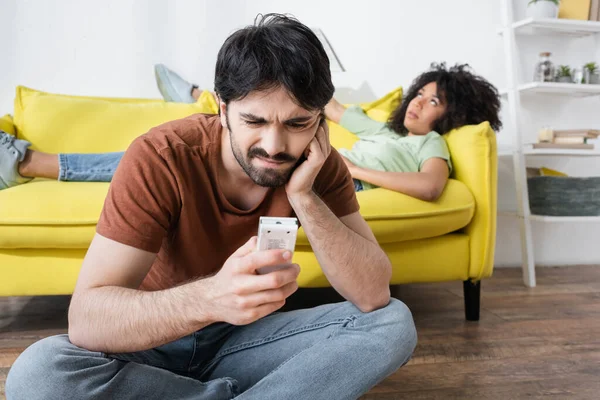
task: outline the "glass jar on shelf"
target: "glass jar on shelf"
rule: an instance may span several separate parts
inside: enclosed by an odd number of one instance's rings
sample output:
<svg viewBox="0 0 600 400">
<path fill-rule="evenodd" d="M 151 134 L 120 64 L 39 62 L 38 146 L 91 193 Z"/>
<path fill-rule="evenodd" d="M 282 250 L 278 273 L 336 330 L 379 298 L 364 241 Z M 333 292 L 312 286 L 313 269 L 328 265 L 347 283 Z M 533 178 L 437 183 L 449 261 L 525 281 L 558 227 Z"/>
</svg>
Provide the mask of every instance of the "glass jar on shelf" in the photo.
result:
<svg viewBox="0 0 600 400">
<path fill-rule="evenodd" d="M 553 82 L 555 75 L 555 68 L 553 64 L 550 60 L 551 52 L 543 52 L 539 54 L 539 60 L 535 66 L 533 78 L 534 82 Z"/>
<path fill-rule="evenodd" d="M 573 71 L 573 79 L 574 83 L 580 84 L 585 82 L 584 70 L 581 68 L 575 68 Z"/>
<path fill-rule="evenodd" d="M 539 129 L 538 134 L 538 142 L 541 143 L 549 143 L 553 142 L 554 137 L 554 133 L 552 127 L 548 126 L 543 126 Z"/>
</svg>

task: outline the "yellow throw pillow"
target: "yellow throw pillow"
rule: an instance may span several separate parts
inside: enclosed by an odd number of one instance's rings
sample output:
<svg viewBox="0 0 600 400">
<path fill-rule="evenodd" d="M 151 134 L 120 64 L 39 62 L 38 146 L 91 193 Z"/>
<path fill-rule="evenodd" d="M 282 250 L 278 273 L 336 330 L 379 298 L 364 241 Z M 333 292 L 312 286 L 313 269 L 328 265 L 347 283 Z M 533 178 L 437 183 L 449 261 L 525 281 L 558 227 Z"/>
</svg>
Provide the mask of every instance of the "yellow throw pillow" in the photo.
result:
<svg viewBox="0 0 600 400">
<path fill-rule="evenodd" d="M 145 133 L 151 128 L 168 121 L 183 118 L 196 113 L 216 113 L 217 107 L 209 92 L 202 96 L 197 103 L 190 104 L 166 102 L 162 100 L 146 99 L 132 99 L 74 96 L 47 93 L 20 86 L 16 90 L 14 118 L 18 138 L 32 142 L 32 149 L 51 153 L 68 152 L 78 152 L 82 153 L 124 151 L 135 138 Z"/>
<path fill-rule="evenodd" d="M 369 103 L 361 103 L 360 106 L 369 117 L 377 121 L 383 122 L 387 121 L 392 112 L 397 108 L 401 101 L 403 93 L 402 87 L 398 87 L 381 98 Z M 356 136 L 344 128 L 334 122 L 328 121 L 330 133 L 330 140 L 333 147 L 337 149 L 341 148 L 350 149 L 358 139 Z"/>
<path fill-rule="evenodd" d="M 366 113 L 370 117 L 378 121 L 383 122 L 387 121 L 392 112 L 398 107 L 402 99 L 403 93 L 402 87 L 398 87 L 381 98 L 369 103 L 361 103 L 360 106 Z"/>
<path fill-rule="evenodd" d="M 0 130 L 15 136 L 15 129 L 12 116 L 8 114 L 0 118 Z"/>
<path fill-rule="evenodd" d="M 567 177 L 568 175 L 562 172 L 548 168 L 544 167 L 540 168 L 540 175 L 543 176 L 552 176 Z"/>
</svg>

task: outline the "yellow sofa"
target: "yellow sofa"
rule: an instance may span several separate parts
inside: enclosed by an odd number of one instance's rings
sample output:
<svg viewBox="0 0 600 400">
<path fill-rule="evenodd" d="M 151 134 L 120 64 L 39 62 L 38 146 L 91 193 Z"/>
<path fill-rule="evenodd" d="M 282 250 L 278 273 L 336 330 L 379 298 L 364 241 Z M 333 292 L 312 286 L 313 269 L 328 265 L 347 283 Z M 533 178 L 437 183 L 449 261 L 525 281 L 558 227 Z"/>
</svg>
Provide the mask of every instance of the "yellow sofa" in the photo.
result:
<svg viewBox="0 0 600 400">
<path fill-rule="evenodd" d="M 470 320 L 478 320 L 480 279 L 491 276 L 493 266 L 496 223 L 496 196 L 497 164 L 495 134 L 487 122 L 476 126 L 464 126 L 445 135 L 451 154 L 454 171 L 442 196 L 437 202 L 429 203 L 383 189 L 376 189 L 357 193 L 362 213 L 393 263 L 392 284 L 419 282 L 464 281 L 466 318 Z M 83 257 L 92 238 L 109 184 L 65 182 L 36 179 L 29 183 L 0 192 L 0 296 L 71 294 L 74 287 Z M 32 149 L 49 152 L 103 152 L 124 150 L 136 136 L 165 121 L 184 117 L 196 112 L 215 113 L 217 108 L 210 96 L 203 96 L 196 104 L 177 104 L 154 100 L 99 98 L 59 95 L 18 87 L 15 100 L 14 119 L 9 116 L 0 119 L 0 128 L 32 143 Z M 305 236 L 301 231 L 294 258 L 302 267 L 299 283 L 301 287 L 322 287 L 328 285 Z M 362 105 L 369 116 L 384 121 L 403 95 L 401 89 L 397 89 L 378 101 Z M 336 147 L 350 147 L 357 138 L 338 125 L 330 123 L 331 142 Z"/>
</svg>

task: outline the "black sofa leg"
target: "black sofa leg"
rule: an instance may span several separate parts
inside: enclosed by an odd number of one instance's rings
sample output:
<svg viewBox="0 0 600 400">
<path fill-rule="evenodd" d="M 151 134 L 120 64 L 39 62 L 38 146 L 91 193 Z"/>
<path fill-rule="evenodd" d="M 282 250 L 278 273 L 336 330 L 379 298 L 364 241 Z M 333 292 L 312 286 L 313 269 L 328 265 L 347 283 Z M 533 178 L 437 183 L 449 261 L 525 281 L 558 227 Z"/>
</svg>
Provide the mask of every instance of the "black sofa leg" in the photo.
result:
<svg viewBox="0 0 600 400">
<path fill-rule="evenodd" d="M 466 320 L 471 321 L 479 321 L 480 315 L 480 297 L 481 281 L 473 282 L 468 280 L 463 282 L 463 286 L 465 309 L 465 314 Z"/>
</svg>

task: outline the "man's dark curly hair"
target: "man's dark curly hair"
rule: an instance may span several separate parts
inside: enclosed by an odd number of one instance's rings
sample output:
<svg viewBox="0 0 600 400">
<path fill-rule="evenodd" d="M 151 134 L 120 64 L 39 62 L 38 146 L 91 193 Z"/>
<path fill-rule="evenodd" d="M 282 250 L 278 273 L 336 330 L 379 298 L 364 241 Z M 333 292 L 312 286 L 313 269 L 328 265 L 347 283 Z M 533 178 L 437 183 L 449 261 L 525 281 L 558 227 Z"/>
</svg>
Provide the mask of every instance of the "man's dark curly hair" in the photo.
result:
<svg viewBox="0 0 600 400">
<path fill-rule="evenodd" d="M 420 89 L 432 82 L 436 82 L 438 95 L 446 105 L 446 112 L 435 122 L 433 130 L 441 134 L 445 134 L 451 130 L 465 125 L 478 124 L 485 121 L 489 122 L 493 130 L 497 131 L 503 126 L 499 118 L 500 104 L 499 94 L 496 88 L 484 78 L 473 73 L 468 64 L 458 64 L 448 68 L 445 63 L 432 63 L 429 70 L 423 73 L 414 80 L 398 108 L 393 112 L 388 121 L 389 128 L 402 135 L 406 135 L 409 131 L 405 126 L 404 121 L 409 103 L 417 96 Z"/>
</svg>

